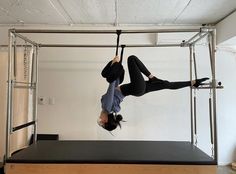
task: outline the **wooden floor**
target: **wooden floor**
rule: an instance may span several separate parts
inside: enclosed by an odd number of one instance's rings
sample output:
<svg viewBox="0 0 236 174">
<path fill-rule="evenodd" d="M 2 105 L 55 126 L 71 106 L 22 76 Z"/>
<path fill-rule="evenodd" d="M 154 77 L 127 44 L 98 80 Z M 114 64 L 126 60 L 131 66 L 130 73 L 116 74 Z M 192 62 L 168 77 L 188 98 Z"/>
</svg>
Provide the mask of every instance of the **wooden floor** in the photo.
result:
<svg viewBox="0 0 236 174">
<path fill-rule="evenodd" d="M 208 165 L 150 165 L 146 164 L 142 165 L 132 164 L 6 164 L 6 174 L 67 174 L 65 173 L 72 174 L 216 174 L 217 170 L 216 166 L 212 165 L 206 166 Z"/>
<path fill-rule="evenodd" d="M 192 144 L 188 142 L 168 142 L 146 141 L 39 141 L 39 142 L 15 154 L 6 161 L 6 174 L 62 174 L 66 173 L 73 174 L 89 174 L 93 173 L 102 174 L 155 174 L 217 174 L 217 169 L 216 162 L 210 157 Z"/>
</svg>

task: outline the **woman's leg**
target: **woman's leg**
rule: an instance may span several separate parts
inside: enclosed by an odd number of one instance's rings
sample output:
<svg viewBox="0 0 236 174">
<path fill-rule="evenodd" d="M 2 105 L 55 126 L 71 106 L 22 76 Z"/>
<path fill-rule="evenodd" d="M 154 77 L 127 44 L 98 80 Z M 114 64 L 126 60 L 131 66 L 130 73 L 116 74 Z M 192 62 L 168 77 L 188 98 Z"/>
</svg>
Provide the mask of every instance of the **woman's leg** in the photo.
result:
<svg viewBox="0 0 236 174">
<path fill-rule="evenodd" d="M 174 90 L 187 87 L 192 86 L 192 85 L 191 81 L 182 81 L 174 82 L 170 82 L 166 80 L 157 79 L 160 80 L 155 83 L 151 83 L 148 81 L 146 81 L 146 91 L 145 91 L 146 93 L 159 90 L 165 89 L 169 89 Z"/>
<path fill-rule="evenodd" d="M 142 62 L 135 56 L 129 56 L 127 61 L 128 63 L 128 67 L 130 78 L 130 83 L 122 85 L 120 87 L 122 94 L 126 96 L 129 95 L 140 96 L 144 94 L 146 89 L 146 83 L 143 78 L 142 73 L 146 76 L 149 77 L 151 74 Z"/>
<path fill-rule="evenodd" d="M 151 81 L 146 81 L 146 89 L 145 93 L 146 93 L 159 90 L 165 89 L 169 89 L 174 90 L 191 86 L 194 86 L 196 88 L 200 85 L 205 81 L 209 79 L 210 78 L 202 78 L 191 81 L 184 81 L 170 82 L 166 80 L 163 80 L 156 78 L 154 83 L 149 82 Z"/>
</svg>

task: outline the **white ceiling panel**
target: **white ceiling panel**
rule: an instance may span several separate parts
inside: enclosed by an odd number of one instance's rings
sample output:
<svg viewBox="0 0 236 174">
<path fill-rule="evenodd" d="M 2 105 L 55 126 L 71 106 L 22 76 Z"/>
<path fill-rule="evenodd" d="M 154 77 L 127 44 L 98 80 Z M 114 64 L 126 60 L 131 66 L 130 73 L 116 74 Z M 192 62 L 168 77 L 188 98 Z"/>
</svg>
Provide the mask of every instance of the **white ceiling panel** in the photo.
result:
<svg viewBox="0 0 236 174">
<path fill-rule="evenodd" d="M 0 0 L 0 24 L 39 24 L 62 25 L 79 25 L 83 24 L 96 25 L 112 25 L 116 24 L 121 25 L 144 25 L 148 24 L 159 25 L 165 25 L 194 24 L 198 25 L 204 23 L 208 24 L 217 22 L 229 14 L 236 9 L 236 0 Z"/>
<path fill-rule="evenodd" d="M 197 23 L 201 24 L 206 23 L 214 23 L 220 20 L 236 9 L 236 0 L 192 0 L 189 4 L 188 6 L 179 17 L 177 21 L 174 23 L 185 23 L 192 24 Z"/>
<path fill-rule="evenodd" d="M 113 24 L 115 20 L 115 1 L 113 0 L 70 0 L 62 1 L 55 0 L 59 2 L 60 2 L 64 9 L 70 17 L 74 24 Z"/>
<path fill-rule="evenodd" d="M 1 0 L 0 3 L 0 15 L 1 15 L 0 19 L 1 19 L 0 23 L 3 24 L 15 24 L 19 23 L 32 24 L 65 24 L 65 19 L 60 15 L 58 13 L 55 9 L 51 1 L 45 0 Z M 7 20 L 5 19 L 9 19 L 9 21 Z"/>
<path fill-rule="evenodd" d="M 173 20 L 178 17 L 179 14 L 185 7 L 188 4 L 189 0 L 141 0 L 143 1 L 137 0 L 119 0 L 119 23 L 126 24 L 167 24 L 172 23 Z"/>
</svg>

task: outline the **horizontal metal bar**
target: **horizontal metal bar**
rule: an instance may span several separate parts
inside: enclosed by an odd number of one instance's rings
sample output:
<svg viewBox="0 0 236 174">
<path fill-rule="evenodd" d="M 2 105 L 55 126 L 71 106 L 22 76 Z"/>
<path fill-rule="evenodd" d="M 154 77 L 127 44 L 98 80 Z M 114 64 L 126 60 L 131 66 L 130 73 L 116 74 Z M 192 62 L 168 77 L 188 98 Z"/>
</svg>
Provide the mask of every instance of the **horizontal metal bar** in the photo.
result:
<svg viewBox="0 0 236 174">
<path fill-rule="evenodd" d="M 70 47 L 91 48 L 112 48 L 117 46 L 115 45 L 80 45 L 74 44 L 76 45 L 70 44 L 40 44 L 39 47 Z M 127 45 L 125 46 L 131 48 L 134 47 L 179 47 L 182 45 L 180 44 L 160 44 L 156 45 Z"/>
<path fill-rule="evenodd" d="M 33 125 L 37 122 L 33 121 L 32 121 L 27 123 L 26 123 L 12 128 L 13 133 L 14 132 L 18 130 L 22 129 L 31 125 Z"/>
<path fill-rule="evenodd" d="M 32 45 L 16 45 L 16 47 L 32 47 Z M 0 49 L 2 47 L 9 47 L 9 45 L 0 45 Z"/>
<path fill-rule="evenodd" d="M 181 47 L 181 44 L 157 44 L 155 45 L 126 45 L 126 47 Z"/>
<path fill-rule="evenodd" d="M 209 87 L 206 86 L 202 86 L 204 87 L 198 87 L 198 89 L 213 89 L 213 87 L 207 86 Z M 223 89 L 225 87 L 221 86 L 217 86 L 214 88 L 218 89 Z"/>
<path fill-rule="evenodd" d="M 26 82 L 16 81 L 11 82 L 17 84 L 22 84 L 35 85 L 35 83 Z"/>
<path fill-rule="evenodd" d="M 54 33 L 71 34 L 116 34 L 116 30 L 54 30 L 36 29 L 11 29 L 12 32 L 17 33 Z M 167 33 L 184 32 L 200 32 L 200 28 L 198 29 L 156 29 L 138 30 L 122 30 L 122 34 L 131 34 L 148 33 Z"/>
<path fill-rule="evenodd" d="M 15 85 L 14 88 L 28 89 L 35 89 L 35 86 L 27 86 Z"/>
<path fill-rule="evenodd" d="M 213 89 L 213 87 L 211 86 L 199 86 L 198 88 L 192 87 L 194 89 Z M 225 87 L 221 86 L 217 86 L 214 88 L 219 89 L 223 89 Z"/>
</svg>

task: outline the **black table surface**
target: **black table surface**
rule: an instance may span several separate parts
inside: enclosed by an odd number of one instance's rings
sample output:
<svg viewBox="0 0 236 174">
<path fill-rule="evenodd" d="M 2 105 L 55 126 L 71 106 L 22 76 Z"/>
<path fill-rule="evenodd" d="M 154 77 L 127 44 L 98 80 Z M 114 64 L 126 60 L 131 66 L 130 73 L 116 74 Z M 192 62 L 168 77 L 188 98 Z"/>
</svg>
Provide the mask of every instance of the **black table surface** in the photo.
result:
<svg viewBox="0 0 236 174">
<path fill-rule="evenodd" d="M 213 158 L 212 158 L 195 146 L 188 142 L 162 141 L 38 141 L 38 142 L 19 152 L 10 157 L 7 161 L 9 163 L 84 163 L 89 164 L 94 163 L 103 164 L 173 164 L 213 165 L 217 164 L 216 163 Z"/>
</svg>

